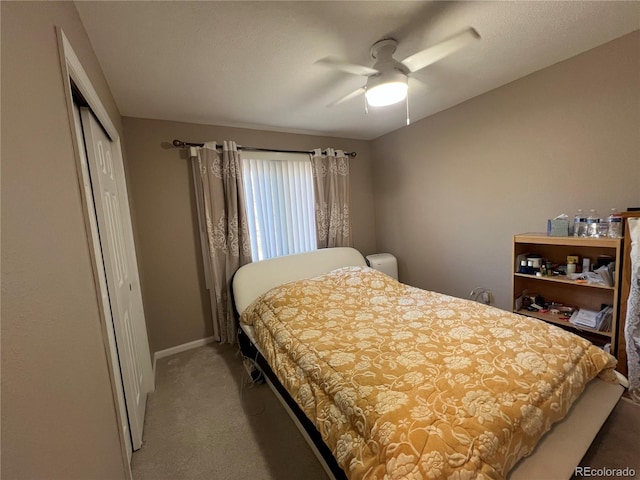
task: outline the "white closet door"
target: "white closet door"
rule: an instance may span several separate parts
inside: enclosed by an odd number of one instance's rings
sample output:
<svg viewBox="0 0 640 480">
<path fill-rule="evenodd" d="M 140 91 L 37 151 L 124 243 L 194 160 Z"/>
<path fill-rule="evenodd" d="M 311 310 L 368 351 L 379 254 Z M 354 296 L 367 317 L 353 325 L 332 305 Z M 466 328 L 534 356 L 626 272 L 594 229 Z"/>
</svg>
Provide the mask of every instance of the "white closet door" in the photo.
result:
<svg viewBox="0 0 640 480">
<path fill-rule="evenodd" d="M 103 260 L 107 279 L 107 284 L 123 383 L 132 442 L 134 450 L 141 447 L 147 394 L 151 371 L 150 357 L 139 283 L 122 160 L 119 153 L 89 109 L 82 107 L 81 112 L 82 123 L 85 140 Z"/>
<path fill-rule="evenodd" d="M 117 398 L 120 409 L 123 434 L 126 444 L 126 452 L 130 463 L 133 449 L 132 445 L 124 393 L 122 377 L 115 337 L 112 314 L 107 287 L 106 273 L 103 262 L 100 242 L 91 185 L 89 169 L 85 147 L 79 106 L 74 103 L 74 117 L 82 170 L 82 177 L 86 196 L 85 201 L 90 208 L 90 212 L 88 218 L 91 231 L 92 246 L 95 254 L 99 285 L 104 317 L 107 325 L 107 332 L 112 361 L 112 366 Z"/>
</svg>

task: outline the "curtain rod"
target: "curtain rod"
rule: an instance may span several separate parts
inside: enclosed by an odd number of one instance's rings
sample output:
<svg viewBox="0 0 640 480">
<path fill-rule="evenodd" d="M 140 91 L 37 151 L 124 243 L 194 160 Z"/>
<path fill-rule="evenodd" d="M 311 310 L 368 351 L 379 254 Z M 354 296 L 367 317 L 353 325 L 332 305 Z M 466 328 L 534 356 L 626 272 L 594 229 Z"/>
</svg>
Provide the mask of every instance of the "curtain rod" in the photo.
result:
<svg viewBox="0 0 640 480">
<path fill-rule="evenodd" d="M 240 150 L 253 151 L 274 152 L 293 153 L 310 154 L 314 153 L 313 151 L 293 150 L 272 149 L 252 147 L 248 147 L 238 146 L 237 149 Z M 186 142 L 175 139 L 172 143 L 174 147 L 182 148 L 189 147 L 203 147 L 205 143 L 200 143 Z M 357 153 L 355 152 L 343 152 L 348 156 L 352 158 L 356 157 Z M 222 148 L 221 146 L 217 146 L 217 148 Z M 322 153 L 326 153 L 324 150 Z"/>
</svg>

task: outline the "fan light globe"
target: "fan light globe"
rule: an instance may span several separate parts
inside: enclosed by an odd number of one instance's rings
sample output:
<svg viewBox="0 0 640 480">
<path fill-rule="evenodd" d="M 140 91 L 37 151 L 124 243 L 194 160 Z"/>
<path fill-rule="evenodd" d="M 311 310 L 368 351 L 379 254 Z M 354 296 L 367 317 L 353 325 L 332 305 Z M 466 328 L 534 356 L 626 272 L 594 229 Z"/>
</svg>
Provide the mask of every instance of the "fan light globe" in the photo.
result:
<svg viewBox="0 0 640 480">
<path fill-rule="evenodd" d="M 406 82 L 391 82 L 380 84 L 367 90 L 365 94 L 368 104 L 375 107 L 380 106 L 388 106 L 399 102 L 405 99 L 407 94 L 408 86 Z"/>
<path fill-rule="evenodd" d="M 407 95 L 408 85 L 407 77 L 405 73 L 395 68 L 384 71 L 382 74 L 369 77 L 367 84 L 365 95 L 367 102 L 370 106 L 378 107 L 390 105 L 397 103 L 405 99 Z"/>
</svg>

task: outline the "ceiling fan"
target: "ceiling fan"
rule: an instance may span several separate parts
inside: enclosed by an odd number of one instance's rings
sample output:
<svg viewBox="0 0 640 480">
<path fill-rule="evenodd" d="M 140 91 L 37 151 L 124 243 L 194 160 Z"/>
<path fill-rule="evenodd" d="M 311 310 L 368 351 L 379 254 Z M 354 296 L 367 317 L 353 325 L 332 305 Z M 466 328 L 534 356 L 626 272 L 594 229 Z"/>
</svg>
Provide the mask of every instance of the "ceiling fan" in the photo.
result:
<svg viewBox="0 0 640 480">
<path fill-rule="evenodd" d="M 426 67 L 480 39 L 478 32 L 472 28 L 467 29 L 441 42 L 415 53 L 400 61 L 393 58 L 398 43 L 394 38 L 383 39 L 373 44 L 370 51 L 375 62 L 372 67 L 349 63 L 338 58 L 329 56 L 314 62 L 316 64 L 325 66 L 351 74 L 368 77 L 364 86 L 327 105 L 329 107 L 337 105 L 365 93 L 366 105 L 377 107 L 391 105 L 406 99 L 408 88 L 408 79 L 410 75 Z"/>
</svg>

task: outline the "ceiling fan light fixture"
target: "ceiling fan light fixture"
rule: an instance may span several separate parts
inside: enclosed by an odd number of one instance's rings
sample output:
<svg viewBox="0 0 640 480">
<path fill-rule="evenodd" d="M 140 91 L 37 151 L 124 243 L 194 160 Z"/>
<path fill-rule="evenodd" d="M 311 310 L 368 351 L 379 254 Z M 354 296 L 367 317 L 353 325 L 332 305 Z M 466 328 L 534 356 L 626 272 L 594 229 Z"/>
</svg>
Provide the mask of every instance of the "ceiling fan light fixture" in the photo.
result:
<svg viewBox="0 0 640 480">
<path fill-rule="evenodd" d="M 399 82 L 395 81 L 381 84 L 367 90 L 365 94 L 368 104 L 375 107 L 392 105 L 405 99 L 407 95 L 408 86 L 406 82 Z"/>
<path fill-rule="evenodd" d="M 406 98 L 408 88 L 407 77 L 404 73 L 394 69 L 386 72 L 380 75 L 369 77 L 365 94 L 367 102 L 370 106 L 378 107 L 391 105 L 400 102 Z"/>
</svg>

